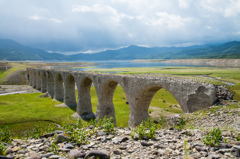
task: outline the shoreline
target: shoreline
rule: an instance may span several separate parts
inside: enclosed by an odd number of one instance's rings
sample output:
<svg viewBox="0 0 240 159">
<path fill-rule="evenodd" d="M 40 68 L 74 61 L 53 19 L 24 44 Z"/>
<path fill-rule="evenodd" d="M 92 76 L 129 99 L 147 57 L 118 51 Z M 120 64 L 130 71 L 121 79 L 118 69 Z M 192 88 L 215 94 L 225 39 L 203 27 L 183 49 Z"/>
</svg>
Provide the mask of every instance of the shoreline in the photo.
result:
<svg viewBox="0 0 240 159">
<path fill-rule="evenodd" d="M 156 59 L 153 59 L 149 60 L 133 60 L 130 62 L 155 62 L 172 63 L 183 63 L 188 64 L 201 65 L 218 66 L 240 66 L 240 59 L 176 59 L 172 60 Z"/>
</svg>

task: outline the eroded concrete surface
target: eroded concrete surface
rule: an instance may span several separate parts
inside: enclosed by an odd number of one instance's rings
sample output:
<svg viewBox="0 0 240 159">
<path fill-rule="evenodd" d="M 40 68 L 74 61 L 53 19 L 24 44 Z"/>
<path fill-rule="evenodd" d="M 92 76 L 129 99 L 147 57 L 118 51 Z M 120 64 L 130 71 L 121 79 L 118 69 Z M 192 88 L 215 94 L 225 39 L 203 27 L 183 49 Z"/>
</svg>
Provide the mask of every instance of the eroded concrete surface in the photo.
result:
<svg viewBox="0 0 240 159">
<path fill-rule="evenodd" d="M 126 95 L 129 105 L 130 114 L 129 117 L 129 126 L 135 126 L 141 123 L 141 121 L 145 120 L 149 117 L 148 110 L 149 106 L 154 95 L 159 89 L 163 88 L 170 92 L 176 99 L 184 112 L 187 113 L 193 112 L 210 106 L 217 101 L 217 91 L 218 89 L 215 85 L 190 81 L 186 79 L 177 78 L 145 76 L 129 76 L 123 75 L 103 74 L 89 73 L 82 71 L 77 71 L 51 70 L 27 68 L 27 75 L 29 80 L 29 84 L 35 88 L 43 92 L 48 92 L 51 96 L 53 98 L 57 100 L 63 100 L 66 105 L 71 108 L 77 107 L 77 113 L 84 119 L 88 119 L 95 118 L 95 115 L 92 110 L 90 91 L 91 86 L 95 85 L 98 101 L 96 117 L 101 119 L 105 116 L 109 117 L 111 116 L 115 118 L 115 112 L 113 102 L 113 95 L 117 85 L 121 85 Z M 78 100 L 76 103 L 75 89 L 76 85 L 78 92 Z"/>
</svg>

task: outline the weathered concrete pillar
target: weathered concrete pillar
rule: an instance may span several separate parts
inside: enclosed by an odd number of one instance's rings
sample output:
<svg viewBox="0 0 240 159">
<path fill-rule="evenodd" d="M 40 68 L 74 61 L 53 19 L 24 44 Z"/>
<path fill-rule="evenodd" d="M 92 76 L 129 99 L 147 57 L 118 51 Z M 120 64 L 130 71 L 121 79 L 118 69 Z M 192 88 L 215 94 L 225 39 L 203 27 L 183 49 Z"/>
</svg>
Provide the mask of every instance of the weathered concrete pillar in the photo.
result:
<svg viewBox="0 0 240 159">
<path fill-rule="evenodd" d="M 79 78 L 77 83 L 78 91 L 78 97 L 77 108 L 77 112 L 83 120 L 88 120 L 95 119 L 95 115 L 92 110 L 92 105 L 91 100 L 90 91 L 92 84 L 92 80 L 89 78 L 83 75 L 81 76 L 80 74 L 80 78 Z"/>
<path fill-rule="evenodd" d="M 47 71 L 47 91 L 50 95 L 52 99 L 54 96 L 54 81 L 53 74 L 49 71 Z"/>
<path fill-rule="evenodd" d="M 154 95 L 161 87 L 154 86 L 152 87 L 148 87 L 141 90 L 137 89 L 135 89 L 131 90 L 132 94 L 130 94 L 126 93 L 127 99 L 128 99 L 130 112 L 129 117 L 129 126 L 132 127 L 139 125 L 142 121 L 145 121 L 150 117 L 148 111 L 151 101 Z M 137 93 L 132 93 L 134 92 L 139 92 Z"/>
<path fill-rule="evenodd" d="M 40 71 L 41 81 L 41 92 L 43 93 L 47 92 L 47 80 L 46 71 L 44 70 L 42 71 Z"/>
<path fill-rule="evenodd" d="M 37 90 L 41 90 L 41 78 L 40 71 L 38 70 L 36 70 L 36 88 Z"/>
<path fill-rule="evenodd" d="M 64 93 L 63 82 L 62 75 L 60 73 L 56 73 L 54 77 L 54 82 L 55 80 L 54 84 L 55 82 L 54 89 L 54 99 L 58 100 L 59 101 L 63 101 L 64 99 Z"/>
<path fill-rule="evenodd" d="M 113 117 L 115 124 L 116 122 L 115 111 L 113 102 L 113 98 L 114 92 L 118 83 L 114 81 L 105 81 L 100 79 L 99 78 L 97 83 L 94 82 L 95 87 L 96 89 L 98 100 L 98 102 L 96 114 L 96 118 L 101 119 L 103 119 L 106 115 L 106 118 Z"/>
<path fill-rule="evenodd" d="M 32 86 L 32 70 L 28 68 L 29 78 L 29 85 Z"/>
<path fill-rule="evenodd" d="M 68 73 L 65 73 L 64 76 L 64 103 L 69 107 L 72 109 L 75 109 L 77 105 L 76 101 L 75 90 L 75 80 L 72 74 Z"/>
<path fill-rule="evenodd" d="M 36 88 L 36 79 L 37 81 L 36 76 L 36 70 L 33 70 L 33 74 L 32 79 L 33 82 L 32 83 L 33 88 Z"/>
</svg>

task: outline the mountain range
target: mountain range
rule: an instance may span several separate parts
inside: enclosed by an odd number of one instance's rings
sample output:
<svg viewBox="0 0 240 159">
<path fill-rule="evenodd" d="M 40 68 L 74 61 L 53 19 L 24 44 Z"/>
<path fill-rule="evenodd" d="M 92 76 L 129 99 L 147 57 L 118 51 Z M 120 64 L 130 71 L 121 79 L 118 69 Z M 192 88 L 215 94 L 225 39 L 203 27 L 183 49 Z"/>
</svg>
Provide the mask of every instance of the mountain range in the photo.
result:
<svg viewBox="0 0 240 159">
<path fill-rule="evenodd" d="M 151 48 L 132 45 L 128 47 L 115 50 L 107 50 L 102 52 L 91 54 L 86 54 L 82 53 L 71 55 L 65 55 L 57 53 L 49 53 L 43 50 L 29 47 L 18 43 L 15 41 L 8 39 L 0 39 L 0 60 L 18 61 L 29 60 L 57 60 L 61 61 L 65 60 L 69 61 L 84 60 L 123 60 L 146 59 L 212 59 L 225 59 L 223 58 L 232 59 L 240 59 L 240 41 L 233 41 L 218 45 L 205 45 L 201 46 L 179 47 L 153 47 Z"/>
</svg>

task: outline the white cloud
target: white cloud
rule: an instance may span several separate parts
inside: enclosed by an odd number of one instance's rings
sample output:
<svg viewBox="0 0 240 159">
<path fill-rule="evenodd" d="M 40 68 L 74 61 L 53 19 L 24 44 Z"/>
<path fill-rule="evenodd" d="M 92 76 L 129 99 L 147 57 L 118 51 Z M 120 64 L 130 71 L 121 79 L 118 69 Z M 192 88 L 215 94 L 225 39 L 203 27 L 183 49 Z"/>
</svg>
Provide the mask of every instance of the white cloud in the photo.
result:
<svg viewBox="0 0 240 159">
<path fill-rule="evenodd" d="M 178 0 L 179 4 L 179 7 L 182 8 L 188 8 L 189 6 L 189 2 L 186 0 Z"/>
<path fill-rule="evenodd" d="M 88 1 L 80 0 L 45 0 L 41 1 L 23 0 L 0 0 L 0 38 L 10 38 L 23 43 L 48 50 L 59 50 L 75 51 L 100 50 L 106 48 L 116 48 L 133 44 L 137 45 L 158 46 L 164 45 L 169 46 L 179 44 L 193 44 L 226 41 L 233 39 L 240 40 L 239 34 L 240 23 L 239 19 L 240 15 L 240 0 L 175 0 L 171 1 L 161 0 L 153 0 L 149 1 L 143 0 L 92 0 Z"/>
<path fill-rule="evenodd" d="M 206 28 L 210 30 L 211 28 L 211 26 L 206 26 Z"/>
<path fill-rule="evenodd" d="M 57 23 L 62 23 L 63 21 L 59 19 L 53 18 L 49 18 L 41 17 L 37 15 L 35 15 L 27 17 L 32 20 L 37 20 L 35 21 L 42 20 L 49 21 Z"/>
<path fill-rule="evenodd" d="M 158 12 L 156 13 L 157 17 L 147 21 L 146 24 L 149 25 L 158 26 L 170 29 L 176 29 L 174 28 L 184 27 L 186 22 L 187 23 L 188 23 L 192 21 L 192 19 L 190 18 L 184 18 L 179 15 L 169 14 L 165 12 Z"/>
<path fill-rule="evenodd" d="M 237 16 L 240 12 L 240 1 L 238 0 L 227 0 L 229 1 L 223 0 L 201 0 L 200 3 L 201 6 L 205 9 L 211 12 L 222 14 L 223 16 L 228 17 Z"/>
<path fill-rule="evenodd" d="M 91 10 L 88 6 L 84 5 L 79 5 L 77 6 L 73 6 L 72 8 L 72 12 L 84 12 L 82 13 L 86 12 L 90 12 Z"/>
<path fill-rule="evenodd" d="M 36 20 L 40 20 L 40 17 L 37 15 L 32 15 L 34 16 L 29 16 L 29 19 Z"/>
</svg>

